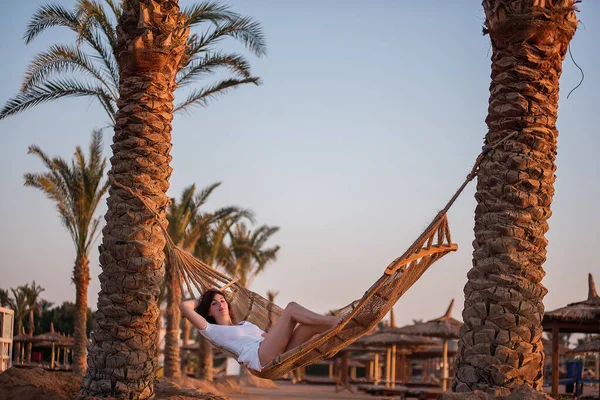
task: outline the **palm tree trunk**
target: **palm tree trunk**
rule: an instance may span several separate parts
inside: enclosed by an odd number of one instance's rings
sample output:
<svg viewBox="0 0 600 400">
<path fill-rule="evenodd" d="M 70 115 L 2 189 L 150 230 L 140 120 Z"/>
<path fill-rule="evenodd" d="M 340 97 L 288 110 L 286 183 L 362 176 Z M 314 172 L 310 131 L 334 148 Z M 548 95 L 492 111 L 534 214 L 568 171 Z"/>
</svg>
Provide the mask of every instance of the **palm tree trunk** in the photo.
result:
<svg viewBox="0 0 600 400">
<path fill-rule="evenodd" d="M 28 330 L 28 334 L 31 338 L 32 337 L 34 332 L 34 310 L 30 310 L 29 313 Z M 26 356 L 27 362 L 31 363 L 32 351 L 32 344 L 30 341 L 27 345 L 27 351 Z"/>
<path fill-rule="evenodd" d="M 203 379 L 209 382 L 213 382 L 213 345 L 201 335 L 198 335 L 199 345 L 199 366 L 197 376 L 199 379 Z"/>
<path fill-rule="evenodd" d="M 559 80 L 563 60 L 577 25 L 573 0 L 483 0 L 487 30 L 492 43 L 492 77 L 485 143 L 489 145 L 511 134 L 516 134 L 488 156 L 480 166 L 477 182 L 473 263 L 465 289 L 464 325 L 461 334 L 453 391 L 466 392 L 481 390 L 497 396 L 509 394 L 521 386 L 537 391 L 542 388 L 543 361 L 542 334 L 543 299 L 547 291 L 541 282 L 545 273 L 542 267 L 546 254 L 548 220 L 554 191 L 555 158 L 558 132 L 556 128 Z"/>
<path fill-rule="evenodd" d="M 179 309 L 179 303 L 181 303 L 181 289 L 177 286 L 177 282 L 173 269 L 167 265 L 165 276 L 165 284 L 167 292 L 166 325 L 164 360 L 164 377 L 177 378 L 181 377 L 181 364 L 179 343 L 180 329 L 181 313 Z"/>
<path fill-rule="evenodd" d="M 157 303 L 163 271 L 164 248 L 165 240 L 158 224 L 165 224 L 165 208 L 169 201 L 166 195 L 170 173 L 171 125 L 173 113 L 173 93 L 176 87 L 175 76 L 185 49 L 185 41 L 189 32 L 184 26 L 177 2 L 173 0 L 132 0 L 124 2 L 123 14 L 118 27 L 118 61 L 121 73 L 119 109 L 116 116 L 111 173 L 115 180 L 144 196 L 149 206 L 158 214 L 160 221 L 126 190 L 111 186 L 102 245 L 100 246 L 101 288 L 88 359 L 88 371 L 82 383 L 80 395 L 107 396 L 136 400 L 154 398 L 154 379 L 157 368 L 156 349 L 156 320 L 159 315 Z"/>
<path fill-rule="evenodd" d="M 87 324 L 87 298 L 90 279 L 89 260 L 87 256 L 81 254 L 77 260 L 74 269 L 73 278 L 76 288 L 76 297 L 74 319 L 74 335 L 73 358 L 73 373 L 77 376 L 84 376 L 86 369 L 86 356 L 88 343 L 86 330 Z"/>
<path fill-rule="evenodd" d="M 184 346 L 188 345 L 190 341 L 191 328 L 191 324 L 188 319 L 184 319 L 183 323 L 182 336 L 182 345 Z M 181 371 L 183 375 L 185 375 L 188 362 L 188 358 L 189 352 L 183 352 L 181 355 Z"/>
<path fill-rule="evenodd" d="M 162 329 L 162 323 L 163 311 L 159 309 L 159 313 L 157 318 L 156 321 L 156 330 L 157 334 L 156 335 L 156 350 L 157 352 L 156 354 L 157 358 L 159 353 L 160 347 L 160 333 Z"/>
</svg>

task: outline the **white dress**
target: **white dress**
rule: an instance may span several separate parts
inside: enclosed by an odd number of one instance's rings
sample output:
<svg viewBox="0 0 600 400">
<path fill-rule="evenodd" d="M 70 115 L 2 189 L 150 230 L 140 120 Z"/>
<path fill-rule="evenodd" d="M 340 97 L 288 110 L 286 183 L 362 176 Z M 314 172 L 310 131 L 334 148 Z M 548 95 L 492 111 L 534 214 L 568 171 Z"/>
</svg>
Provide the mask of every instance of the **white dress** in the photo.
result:
<svg viewBox="0 0 600 400">
<path fill-rule="evenodd" d="M 244 321 L 237 325 L 222 325 L 207 323 L 207 328 L 198 331 L 209 340 L 219 346 L 225 348 L 235 354 L 239 363 L 243 364 L 247 367 L 260 372 L 262 368 L 258 354 L 259 345 L 265 338 L 261 335 L 265 332 L 255 325 L 247 321 Z"/>
</svg>

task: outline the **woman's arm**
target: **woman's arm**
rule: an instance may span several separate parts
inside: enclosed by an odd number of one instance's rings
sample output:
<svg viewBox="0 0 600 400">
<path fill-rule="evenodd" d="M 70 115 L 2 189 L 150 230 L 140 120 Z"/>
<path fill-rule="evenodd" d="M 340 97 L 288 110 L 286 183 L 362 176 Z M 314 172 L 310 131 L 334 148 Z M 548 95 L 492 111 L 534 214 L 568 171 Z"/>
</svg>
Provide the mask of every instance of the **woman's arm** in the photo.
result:
<svg viewBox="0 0 600 400">
<path fill-rule="evenodd" d="M 192 300 L 183 301 L 179 306 L 183 316 L 191 322 L 197 329 L 203 330 L 207 328 L 208 324 L 204 317 L 203 317 L 194 310 L 200 304 L 200 299 L 190 299 Z"/>
</svg>

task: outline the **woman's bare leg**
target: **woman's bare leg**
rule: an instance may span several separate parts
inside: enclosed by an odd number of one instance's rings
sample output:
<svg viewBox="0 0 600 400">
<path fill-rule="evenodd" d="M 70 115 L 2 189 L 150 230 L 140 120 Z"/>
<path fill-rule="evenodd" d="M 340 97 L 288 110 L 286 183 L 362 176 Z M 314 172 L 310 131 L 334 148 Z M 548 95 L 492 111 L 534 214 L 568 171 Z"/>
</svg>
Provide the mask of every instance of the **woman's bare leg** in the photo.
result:
<svg viewBox="0 0 600 400">
<path fill-rule="evenodd" d="M 326 316 L 315 313 L 303 307 L 296 303 L 290 303 L 285 309 L 282 314 L 273 327 L 267 334 L 259 348 L 259 357 L 262 365 L 266 364 L 278 355 L 283 353 L 286 349 L 291 341 L 296 325 L 307 326 L 321 329 L 320 333 L 339 322 L 339 317 L 335 316 Z M 303 337 L 305 341 L 318 332 L 314 333 L 310 336 L 306 337 L 309 333 L 309 328 L 303 328 L 299 333 L 298 339 L 294 340 L 296 342 Z"/>
<path fill-rule="evenodd" d="M 312 338 L 312 337 L 329 329 L 331 326 L 304 325 L 303 325 L 298 325 L 293 332 L 291 337 L 285 349 L 287 351 L 307 341 Z"/>
</svg>

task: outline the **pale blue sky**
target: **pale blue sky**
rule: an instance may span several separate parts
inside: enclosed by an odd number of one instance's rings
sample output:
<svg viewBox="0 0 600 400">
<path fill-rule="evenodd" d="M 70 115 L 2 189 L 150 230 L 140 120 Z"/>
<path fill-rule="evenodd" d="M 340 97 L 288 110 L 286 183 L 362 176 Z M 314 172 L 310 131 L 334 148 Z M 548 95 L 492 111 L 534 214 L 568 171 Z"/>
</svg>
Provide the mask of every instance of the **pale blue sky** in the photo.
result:
<svg viewBox="0 0 600 400">
<path fill-rule="evenodd" d="M 173 172 L 169 196 L 178 196 L 183 187 L 195 182 L 200 186 L 223 180 L 207 208 L 235 204 L 254 209 L 258 222 L 282 227 L 272 242 L 281 245 L 279 260 L 254 282 L 253 289 L 263 294 L 269 289 L 279 289 L 278 303 L 297 301 L 320 312 L 339 307 L 362 295 L 392 259 L 401 254 L 454 192 L 472 166 L 485 134 L 490 70 L 490 39 L 481 35 L 483 12 L 479 1 L 317 1 L 287 2 L 260 0 L 229 1 L 237 12 L 254 16 L 263 24 L 268 43 L 268 56 L 261 59 L 249 56 L 255 73 L 265 80 L 262 87 L 245 87 L 192 114 L 177 116 L 173 128 Z M 29 144 L 37 144 L 49 154 L 70 157 L 76 145 L 88 146 L 91 129 L 105 126 L 107 119 L 97 103 L 76 99 L 46 105 L 0 122 L 1 169 L 0 226 L 0 287 L 9 288 L 34 280 L 47 289 L 43 296 L 54 302 L 74 301 L 74 286 L 69 282 L 75 253 L 69 236 L 61 225 L 53 206 L 40 192 L 22 186 L 24 172 L 42 171 L 41 162 L 26 153 Z M 581 25 L 572 43 L 573 56 L 587 75 L 582 85 L 567 101 L 566 94 L 580 81 L 580 73 L 567 57 L 561 82 L 558 167 L 544 283 L 550 291 L 544 302 L 549 310 L 587 297 L 587 272 L 595 272 L 600 281 L 600 269 L 594 254 L 600 238 L 597 202 L 600 194 L 597 128 L 593 125 L 600 101 L 599 78 L 600 1 L 588 0 L 580 4 Z M 442 314 L 451 298 L 457 301 L 455 317 L 460 318 L 466 274 L 470 268 L 473 236 L 474 184 L 470 185 L 449 214 L 452 233 L 461 250 L 436 263 L 396 305 L 397 322 L 403 324 L 417 318 L 431 319 Z M 16 93 L 29 59 L 50 44 L 68 42 L 71 37 L 62 29 L 52 29 L 27 47 L 21 39 L 30 15 L 46 0 L 8 1 L 0 18 L 0 45 L 4 59 L 0 66 L 0 100 L 2 104 Z M 99 288 L 97 250 L 91 253 L 90 305 L 95 308 Z M 107 155 L 113 132 L 105 129 Z M 68 7 L 73 0 L 59 0 Z"/>
</svg>

